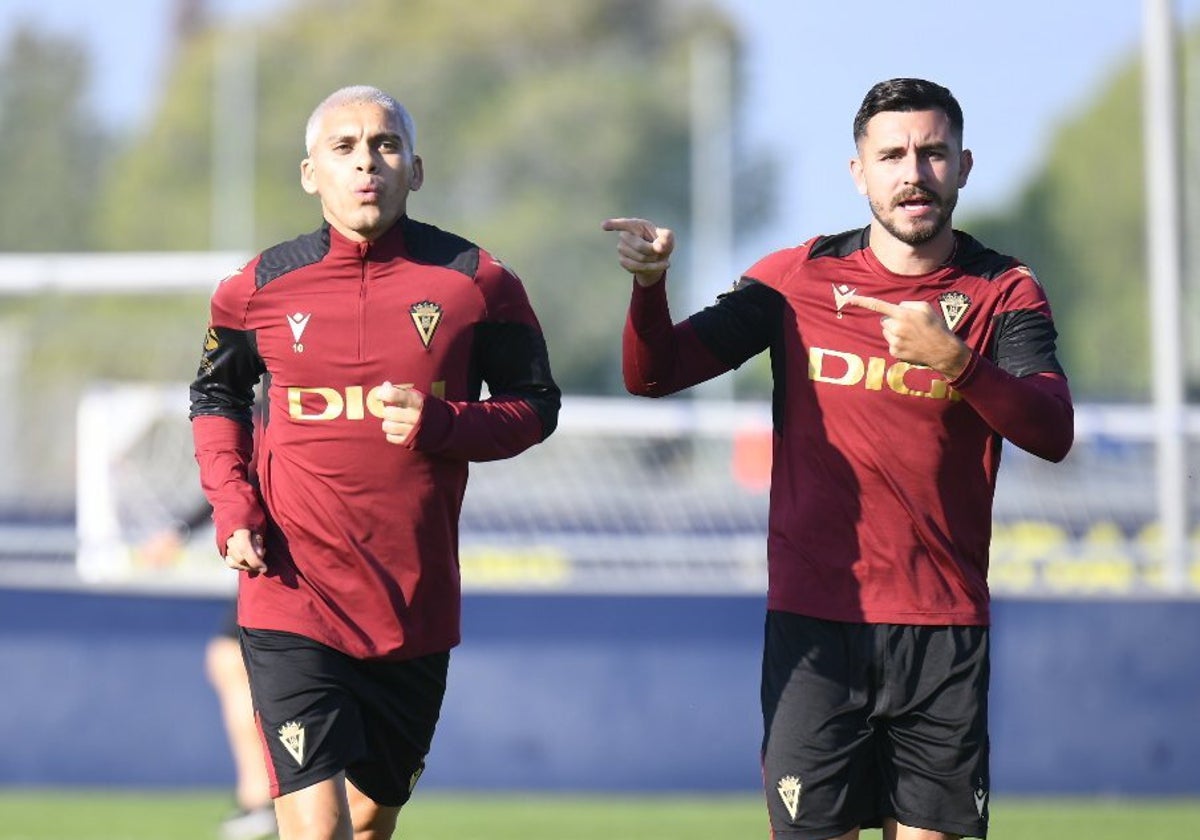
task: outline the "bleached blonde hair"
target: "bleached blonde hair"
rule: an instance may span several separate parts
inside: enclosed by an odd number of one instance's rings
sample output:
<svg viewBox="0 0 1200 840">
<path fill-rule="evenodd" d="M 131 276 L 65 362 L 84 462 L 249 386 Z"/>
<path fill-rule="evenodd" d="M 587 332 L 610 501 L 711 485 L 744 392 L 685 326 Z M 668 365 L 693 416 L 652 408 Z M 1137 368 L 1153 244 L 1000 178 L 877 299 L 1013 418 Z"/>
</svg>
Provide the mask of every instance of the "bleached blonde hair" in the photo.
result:
<svg viewBox="0 0 1200 840">
<path fill-rule="evenodd" d="M 411 115 L 405 107 L 394 98 L 377 87 L 366 85 L 355 85 L 341 88 L 330 94 L 314 109 L 307 122 L 305 132 L 305 150 L 310 155 L 317 140 L 320 121 L 325 112 L 333 108 L 356 104 L 372 104 L 380 106 L 399 126 L 404 145 L 403 153 L 410 162 L 415 151 L 416 133 L 415 124 Z"/>
</svg>

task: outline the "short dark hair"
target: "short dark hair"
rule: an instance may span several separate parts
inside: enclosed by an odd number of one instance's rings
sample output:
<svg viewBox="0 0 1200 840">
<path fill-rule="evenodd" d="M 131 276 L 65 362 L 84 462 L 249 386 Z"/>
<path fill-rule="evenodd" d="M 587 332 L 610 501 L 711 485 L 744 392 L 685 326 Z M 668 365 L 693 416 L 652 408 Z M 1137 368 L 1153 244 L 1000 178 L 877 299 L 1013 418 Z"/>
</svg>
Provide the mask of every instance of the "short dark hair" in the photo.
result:
<svg viewBox="0 0 1200 840">
<path fill-rule="evenodd" d="M 865 136 L 869 120 L 878 113 L 888 111 L 909 111 L 942 110 L 949 119 L 952 130 L 961 145 L 963 134 L 963 114 L 959 103 L 947 88 L 926 80 L 914 78 L 895 78 L 875 84 L 867 93 L 854 119 L 853 126 L 853 136 L 856 144 Z"/>
</svg>

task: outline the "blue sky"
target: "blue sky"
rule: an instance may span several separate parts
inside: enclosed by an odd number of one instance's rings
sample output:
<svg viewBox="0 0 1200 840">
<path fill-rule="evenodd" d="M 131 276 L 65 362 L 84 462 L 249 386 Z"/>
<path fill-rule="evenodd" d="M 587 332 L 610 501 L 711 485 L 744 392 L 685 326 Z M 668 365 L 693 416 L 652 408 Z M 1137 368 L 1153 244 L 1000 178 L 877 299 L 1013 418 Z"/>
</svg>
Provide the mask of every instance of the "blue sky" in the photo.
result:
<svg viewBox="0 0 1200 840">
<path fill-rule="evenodd" d="M 749 146 L 773 152 L 783 163 L 778 221 L 752 241 L 739 243 L 735 260 L 740 268 L 767 249 L 793 244 L 816 234 L 835 232 L 866 223 L 866 207 L 849 180 L 847 162 L 851 154 L 850 121 L 865 91 L 877 80 L 898 76 L 923 76 L 949 86 L 960 100 L 966 115 L 966 143 L 975 153 L 976 165 L 959 207 L 967 211 L 1003 203 L 1034 170 L 1057 125 L 1081 109 L 1123 62 L 1135 56 L 1141 45 L 1142 0 L 972 0 L 951 4 L 941 0 L 863 0 L 851 4 L 805 0 L 714 0 L 739 22 L 745 34 L 747 96 L 737 116 Z M 98 80 L 93 99 L 105 121 L 112 125 L 141 120 L 155 101 L 170 19 L 170 0 L 125 0 L 117 5 L 86 0 L 3 0 L 0 4 L 0 39 L 6 38 L 18 20 L 36 20 L 53 30 L 81 35 L 92 45 Z M 212 8 L 226 19 L 268 14 L 289 0 L 211 0 Z M 1195 21 L 1200 10 L 1200 0 L 1177 0 L 1175 5 L 1180 21 Z"/>
</svg>

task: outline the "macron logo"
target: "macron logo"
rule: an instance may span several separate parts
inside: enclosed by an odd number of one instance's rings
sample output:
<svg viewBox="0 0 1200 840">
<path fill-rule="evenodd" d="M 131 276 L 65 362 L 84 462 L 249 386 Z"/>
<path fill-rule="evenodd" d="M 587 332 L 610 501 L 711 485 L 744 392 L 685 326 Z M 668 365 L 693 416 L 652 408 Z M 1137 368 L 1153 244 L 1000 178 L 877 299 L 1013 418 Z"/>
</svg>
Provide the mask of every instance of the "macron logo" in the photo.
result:
<svg viewBox="0 0 1200 840">
<path fill-rule="evenodd" d="M 293 350 L 298 353 L 303 352 L 304 348 L 301 339 L 303 333 L 311 316 L 311 313 L 297 313 L 286 316 L 294 338 Z"/>
<path fill-rule="evenodd" d="M 856 294 L 856 289 L 852 288 L 845 284 L 832 284 L 834 300 L 838 318 L 842 318 L 842 311 L 849 301 L 850 298 Z"/>
</svg>

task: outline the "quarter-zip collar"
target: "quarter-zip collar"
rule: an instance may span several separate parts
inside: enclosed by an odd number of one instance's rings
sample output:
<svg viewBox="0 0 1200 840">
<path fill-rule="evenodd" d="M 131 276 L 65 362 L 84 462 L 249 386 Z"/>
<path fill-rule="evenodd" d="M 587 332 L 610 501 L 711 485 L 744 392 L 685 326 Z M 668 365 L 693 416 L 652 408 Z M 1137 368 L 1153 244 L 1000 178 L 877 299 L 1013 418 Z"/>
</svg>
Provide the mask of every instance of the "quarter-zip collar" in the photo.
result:
<svg viewBox="0 0 1200 840">
<path fill-rule="evenodd" d="M 403 256 L 408 252 L 405 243 L 405 232 L 411 222 L 406 215 L 396 221 L 391 227 L 375 240 L 361 242 L 348 239 L 329 223 L 325 223 L 329 234 L 331 251 L 335 254 L 353 255 L 362 260 L 382 261 Z"/>
</svg>

